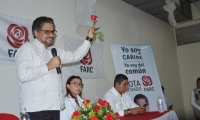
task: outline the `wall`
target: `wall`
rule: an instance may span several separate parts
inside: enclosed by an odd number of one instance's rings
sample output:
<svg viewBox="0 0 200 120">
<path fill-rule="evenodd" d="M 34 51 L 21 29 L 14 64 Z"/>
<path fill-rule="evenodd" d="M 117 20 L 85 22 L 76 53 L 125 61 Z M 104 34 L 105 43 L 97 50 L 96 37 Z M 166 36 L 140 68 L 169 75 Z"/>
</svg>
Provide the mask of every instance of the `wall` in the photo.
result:
<svg viewBox="0 0 200 120">
<path fill-rule="evenodd" d="M 190 94 L 192 90 L 196 87 L 196 81 L 198 77 L 200 77 L 199 73 L 200 69 L 200 63 L 199 65 L 200 58 L 198 54 L 199 54 L 200 48 L 199 49 L 200 43 L 193 43 L 195 44 L 191 44 L 180 46 L 178 47 L 177 52 L 178 50 L 178 55 L 180 71 L 181 78 L 183 91 L 184 94 L 183 95 L 185 111 L 187 120 L 192 120 L 193 118 L 193 111 L 191 106 L 190 105 Z"/>
<path fill-rule="evenodd" d="M 110 51 L 109 46 L 110 43 L 125 44 L 151 44 L 155 59 L 156 64 L 158 71 L 159 76 L 162 84 L 165 88 L 165 93 L 174 105 L 174 109 L 178 114 L 180 120 L 185 119 L 185 114 L 183 102 L 183 96 L 181 90 L 181 84 L 178 63 L 176 47 L 173 28 L 172 28 L 166 23 L 162 22 L 162 21 L 131 6 L 120 0 L 97 0 L 97 14 L 99 17 L 97 26 L 100 26 L 105 36 L 105 40 L 103 44 L 104 59 L 106 76 L 107 76 L 105 80 L 90 80 L 84 79 L 83 81 L 85 86 L 83 92 L 84 98 L 88 98 L 93 99 L 96 97 L 102 98 L 106 90 L 113 86 L 113 80 L 115 76 L 114 66 L 113 65 Z M 7 0 L 0 3 L 0 12 L 2 12 L 10 14 L 27 18 L 34 19 L 39 16 L 43 15 L 47 16 L 51 16 L 55 20 L 56 28 L 58 32 L 58 38 L 56 41 L 55 46 L 63 48 L 61 38 L 62 34 L 73 38 L 84 39 L 85 37 L 80 36 L 75 32 L 76 26 L 74 22 L 74 0 L 56 0 L 58 1 L 50 0 L 33 0 L 35 1 L 20 0 L 13 2 L 13 0 Z M 1 69 L 0 70 L 1 81 L 0 88 L 0 94 L 3 98 L 1 96 L 0 108 L 0 112 L 6 112 L 14 114 L 19 116 L 18 99 L 19 93 L 18 82 L 16 73 L 15 66 L 0 65 Z M 66 69 L 62 68 L 63 82 L 63 88 L 66 81 L 65 74 L 64 75 Z"/>
<path fill-rule="evenodd" d="M 173 0 L 175 3 L 179 5 L 180 4 L 180 0 Z"/>
<path fill-rule="evenodd" d="M 194 120 L 193 115 L 193 110 L 191 106 L 190 105 L 190 94 L 192 90 L 196 87 L 196 80 L 199 76 L 199 68 L 200 70 L 199 64 L 200 58 L 198 54 L 198 51 L 200 51 L 199 45 L 200 45 L 199 41 L 198 43 L 194 43 L 180 46 L 177 47 L 178 60 L 180 72 L 182 86 L 182 90 L 184 103 L 186 119 L 189 120 Z M 193 2 L 191 5 L 193 20 L 189 21 L 187 21 L 178 25 L 177 27 L 184 27 L 193 25 L 198 24 L 200 23 L 200 13 L 194 4 Z M 200 2 L 196 2 L 195 4 L 197 5 L 198 3 L 198 6 Z"/>
<path fill-rule="evenodd" d="M 193 19 L 200 19 L 200 8 L 196 8 L 199 7 L 200 7 L 200 0 L 199 2 L 191 3 L 191 7 Z"/>
<path fill-rule="evenodd" d="M 183 96 L 185 111 L 186 115 L 186 119 L 189 120 L 194 120 L 193 115 L 193 111 L 191 106 L 190 105 L 190 94 L 192 90 L 196 87 L 196 80 L 199 76 L 199 65 L 200 57 L 198 57 L 198 51 L 200 51 L 199 44 L 200 46 L 200 43 L 198 42 L 196 43 L 195 43 L 184 45 L 178 46 L 177 49 L 179 65 L 181 79 Z M 181 24 L 178 25 L 179 28 L 184 27 L 188 27 L 192 25 L 198 25 L 200 22 L 200 20 L 196 20 L 198 19 L 195 20 Z M 187 37 L 187 34 L 186 35 Z"/>
</svg>

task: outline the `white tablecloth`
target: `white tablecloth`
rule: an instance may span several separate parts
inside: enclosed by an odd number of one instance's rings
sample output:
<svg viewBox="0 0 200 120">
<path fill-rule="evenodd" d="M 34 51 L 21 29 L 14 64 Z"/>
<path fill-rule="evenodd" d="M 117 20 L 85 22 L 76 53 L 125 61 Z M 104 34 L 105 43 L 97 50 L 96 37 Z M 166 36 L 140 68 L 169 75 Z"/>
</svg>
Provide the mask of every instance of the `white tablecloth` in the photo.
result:
<svg viewBox="0 0 200 120">
<path fill-rule="evenodd" d="M 162 116 L 158 118 L 152 120 L 178 120 L 177 114 L 176 114 L 174 110 L 172 110 L 168 112 Z"/>
</svg>

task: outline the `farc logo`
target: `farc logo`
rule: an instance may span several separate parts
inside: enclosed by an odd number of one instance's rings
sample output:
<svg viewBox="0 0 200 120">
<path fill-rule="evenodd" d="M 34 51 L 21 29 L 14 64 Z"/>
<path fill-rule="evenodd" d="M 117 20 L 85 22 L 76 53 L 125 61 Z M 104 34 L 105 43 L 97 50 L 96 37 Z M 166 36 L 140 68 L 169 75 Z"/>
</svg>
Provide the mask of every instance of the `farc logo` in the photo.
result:
<svg viewBox="0 0 200 120">
<path fill-rule="evenodd" d="M 84 65 L 91 65 L 92 63 L 92 55 L 90 49 L 85 57 L 83 57 L 83 58 L 80 62 Z"/>
<path fill-rule="evenodd" d="M 144 86 L 151 86 L 153 84 L 152 80 L 150 76 L 143 76 L 142 78 L 142 82 Z"/>
<path fill-rule="evenodd" d="M 28 41 L 29 41 L 28 36 L 28 29 L 26 27 L 15 25 L 17 24 L 10 24 L 10 25 L 7 30 L 8 35 L 7 38 L 8 43 L 14 48 L 18 48 L 21 47 L 22 44 Z"/>
<path fill-rule="evenodd" d="M 93 73 L 93 67 L 89 65 L 93 64 L 92 63 L 92 55 L 90 49 L 85 57 L 83 57 L 83 58 L 80 62 L 84 65 L 82 66 L 81 64 L 80 68 L 80 72 L 85 73 Z"/>
</svg>

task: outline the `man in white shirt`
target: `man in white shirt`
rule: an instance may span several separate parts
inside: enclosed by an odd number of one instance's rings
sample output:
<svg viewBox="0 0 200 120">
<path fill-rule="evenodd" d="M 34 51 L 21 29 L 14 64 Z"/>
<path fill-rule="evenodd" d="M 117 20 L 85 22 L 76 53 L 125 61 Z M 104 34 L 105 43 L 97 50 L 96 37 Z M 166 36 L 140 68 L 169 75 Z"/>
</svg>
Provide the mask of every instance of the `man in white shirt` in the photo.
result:
<svg viewBox="0 0 200 120">
<path fill-rule="evenodd" d="M 197 85 L 197 89 L 196 87 L 195 89 L 191 91 L 190 102 L 190 103 L 193 108 L 194 116 L 196 119 L 196 120 L 200 120 L 200 78 L 197 78 L 196 85 Z"/>
<path fill-rule="evenodd" d="M 105 100 L 110 103 L 111 106 L 114 111 L 119 113 L 120 117 L 121 116 L 132 114 L 142 114 L 146 112 L 145 109 L 145 107 L 140 107 L 134 103 L 129 94 L 126 92 L 128 88 L 128 77 L 123 74 L 117 74 L 114 81 L 114 87 L 113 87 L 106 92 L 104 96 L 104 100 Z"/>
<path fill-rule="evenodd" d="M 61 66 L 61 64 L 76 62 L 81 60 L 87 53 L 91 45 L 91 41 L 93 37 L 94 29 L 95 29 L 93 25 L 88 32 L 88 36 L 81 46 L 80 44 L 78 49 L 73 52 L 69 51 L 65 51 L 56 47 L 57 56 L 53 56 L 51 52 L 52 48 L 56 48 L 53 45 L 56 35 L 55 25 L 53 19 L 49 17 L 42 16 L 35 19 L 33 23 L 32 28 L 33 35 L 35 39 L 33 41 L 24 43 L 19 49 L 15 57 L 19 81 L 20 91 L 20 107 L 21 113 L 25 108 L 29 115 L 31 120 L 60 120 L 60 110 L 65 108 L 63 100 L 64 96 L 62 90 L 61 74 L 58 74 L 56 68 Z"/>
</svg>

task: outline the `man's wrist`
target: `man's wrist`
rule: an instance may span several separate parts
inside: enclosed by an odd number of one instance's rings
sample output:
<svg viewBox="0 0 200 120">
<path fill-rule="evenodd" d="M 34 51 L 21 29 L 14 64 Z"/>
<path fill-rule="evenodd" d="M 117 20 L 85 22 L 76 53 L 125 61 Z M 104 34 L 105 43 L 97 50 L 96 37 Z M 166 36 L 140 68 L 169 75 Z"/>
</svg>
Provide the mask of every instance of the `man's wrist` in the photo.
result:
<svg viewBox="0 0 200 120">
<path fill-rule="evenodd" d="M 87 40 L 91 42 L 93 41 L 93 38 L 91 38 L 88 36 L 87 35 L 86 40 Z"/>
<path fill-rule="evenodd" d="M 128 110 L 128 114 L 130 115 L 131 114 L 131 110 L 129 108 Z"/>
</svg>

